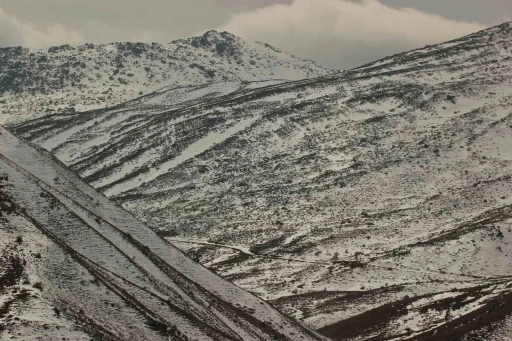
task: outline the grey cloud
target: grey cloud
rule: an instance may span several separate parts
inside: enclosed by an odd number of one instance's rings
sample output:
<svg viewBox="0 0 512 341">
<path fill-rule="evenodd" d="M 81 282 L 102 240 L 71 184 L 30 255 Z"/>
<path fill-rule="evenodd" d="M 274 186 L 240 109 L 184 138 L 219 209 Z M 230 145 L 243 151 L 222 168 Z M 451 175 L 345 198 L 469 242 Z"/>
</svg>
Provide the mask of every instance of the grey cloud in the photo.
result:
<svg viewBox="0 0 512 341">
<path fill-rule="evenodd" d="M 440 14 L 450 19 L 465 21 L 477 21 L 489 25 L 493 25 L 512 20 L 512 1 L 508 0 L 418 0 L 381 0 L 382 3 L 394 8 L 402 8 L 406 7 L 413 8 L 429 13 L 436 14 Z"/>
<path fill-rule="evenodd" d="M 443 17 L 409 8 L 391 8 L 377 1 L 354 2 L 335 0 L 296 0 L 290 5 L 275 5 L 242 14 L 236 14 L 224 25 L 219 28 L 252 40 L 264 41 L 301 56 L 312 59 L 329 66 L 341 68 L 354 67 L 387 55 L 429 44 L 438 43 L 465 35 L 485 28 L 483 24 L 450 20 Z"/>
<path fill-rule="evenodd" d="M 69 29 L 57 23 L 52 23 L 46 26 L 44 30 L 39 30 L 34 25 L 22 21 L 15 17 L 7 13 L 0 8 L 0 46 L 10 46 L 17 45 L 34 47 L 38 48 L 45 47 L 66 42 L 73 44 L 81 43 L 84 39 L 80 32 Z"/>
<path fill-rule="evenodd" d="M 0 0 L 0 5 L 7 13 L 16 15 L 20 20 L 34 24 L 39 30 L 44 30 L 48 23 L 59 23 L 73 29 L 82 31 L 88 41 L 93 43 L 100 42 L 103 37 L 93 35 L 97 32 L 88 32 L 87 28 L 96 23 L 101 23 L 112 30 L 121 33 L 126 31 L 126 36 L 120 37 L 116 40 L 126 40 L 130 33 L 139 30 L 152 33 L 156 39 L 167 41 L 190 36 L 198 32 L 207 30 L 220 25 L 229 19 L 232 14 L 252 10 L 276 3 L 291 3 L 291 0 L 253 0 L 249 1 L 229 0 L 88 0 Z"/>
<path fill-rule="evenodd" d="M 102 43 L 121 41 L 165 42 L 198 34 L 213 28 L 230 31 L 250 40 L 264 41 L 302 57 L 312 59 L 326 65 L 338 68 L 350 68 L 398 52 L 454 38 L 483 28 L 493 23 L 508 20 L 512 9 L 512 2 L 505 0 L 377 0 L 202 0 L 0 0 L 0 46 L 22 45 L 32 47 L 46 47 L 59 44 Z"/>
</svg>

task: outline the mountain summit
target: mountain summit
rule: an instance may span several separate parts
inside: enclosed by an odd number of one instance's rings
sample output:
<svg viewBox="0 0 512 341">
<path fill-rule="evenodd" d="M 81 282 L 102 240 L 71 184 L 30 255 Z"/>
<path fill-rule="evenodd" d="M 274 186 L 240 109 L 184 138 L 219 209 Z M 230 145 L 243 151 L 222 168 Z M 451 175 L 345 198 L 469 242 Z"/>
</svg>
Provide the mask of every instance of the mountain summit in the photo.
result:
<svg viewBox="0 0 512 341">
<path fill-rule="evenodd" d="M 311 61 L 301 59 L 264 43 L 248 42 L 227 32 L 208 31 L 203 36 L 173 41 L 167 44 L 148 43 L 115 43 L 98 45 L 88 44 L 76 47 L 67 45 L 51 47 L 47 50 L 34 50 L 20 47 L 0 48 L 0 123 L 12 120 L 17 121 L 56 112 L 82 111 L 115 105 L 165 86 L 177 86 L 195 85 L 227 81 L 258 81 L 270 79 L 294 80 L 319 76 L 334 72 Z"/>
</svg>

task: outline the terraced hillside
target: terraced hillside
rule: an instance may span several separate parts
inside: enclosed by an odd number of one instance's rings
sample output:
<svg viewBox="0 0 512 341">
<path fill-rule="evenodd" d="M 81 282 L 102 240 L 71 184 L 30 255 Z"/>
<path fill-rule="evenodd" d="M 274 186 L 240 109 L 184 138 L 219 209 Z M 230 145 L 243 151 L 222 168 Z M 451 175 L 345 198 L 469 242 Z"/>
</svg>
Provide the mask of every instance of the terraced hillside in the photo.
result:
<svg viewBox="0 0 512 341">
<path fill-rule="evenodd" d="M 12 126 L 10 130 L 50 151 L 89 183 L 212 270 L 252 292 L 335 340 L 429 340 L 503 340 L 512 337 L 510 312 L 512 245 L 512 83 L 512 25 L 507 23 L 446 43 L 399 54 L 343 73 L 281 84 L 249 83 L 218 83 L 203 87 L 166 88 L 120 106 L 80 114 L 54 115 Z"/>
<path fill-rule="evenodd" d="M 5 340 L 55 340 L 59 339 L 80 340 L 296 340 L 321 340 L 325 339 L 280 314 L 268 304 L 219 277 L 193 261 L 117 206 L 85 184 L 50 155 L 25 144 L 0 127 L 0 319 L 0 339 Z"/>
</svg>

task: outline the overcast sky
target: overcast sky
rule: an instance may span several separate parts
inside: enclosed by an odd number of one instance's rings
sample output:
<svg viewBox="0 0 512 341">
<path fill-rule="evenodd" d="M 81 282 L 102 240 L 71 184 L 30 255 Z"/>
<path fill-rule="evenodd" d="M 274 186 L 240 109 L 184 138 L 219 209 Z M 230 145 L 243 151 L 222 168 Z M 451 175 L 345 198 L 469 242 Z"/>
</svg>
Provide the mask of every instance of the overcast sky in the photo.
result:
<svg viewBox="0 0 512 341">
<path fill-rule="evenodd" d="M 68 43 L 74 45 L 82 44 L 86 42 L 103 43 L 118 41 L 168 42 L 172 40 L 197 35 L 211 29 L 224 30 L 250 40 L 264 41 L 302 57 L 336 68 L 347 69 L 402 51 L 459 37 L 512 19 L 512 0 L 273 0 L 5 0 L 0 0 L 0 46 L 23 46 L 41 48 Z"/>
</svg>

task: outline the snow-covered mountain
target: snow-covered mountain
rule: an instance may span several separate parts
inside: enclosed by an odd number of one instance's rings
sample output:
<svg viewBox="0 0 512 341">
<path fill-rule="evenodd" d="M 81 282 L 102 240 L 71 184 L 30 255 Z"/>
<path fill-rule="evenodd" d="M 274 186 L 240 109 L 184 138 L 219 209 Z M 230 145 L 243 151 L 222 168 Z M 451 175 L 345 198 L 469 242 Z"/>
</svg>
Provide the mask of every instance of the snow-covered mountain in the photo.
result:
<svg viewBox="0 0 512 341">
<path fill-rule="evenodd" d="M 283 316 L 268 304 L 217 276 L 189 258 L 123 210 L 95 191 L 47 153 L 36 149 L 21 141 L 0 126 L 0 339 L 5 340 L 171 340 L 325 340 L 321 336 L 302 327 L 292 320 Z"/>
<path fill-rule="evenodd" d="M 343 73 L 284 83 L 260 82 L 249 83 L 227 82 L 185 87 L 169 87 L 115 107 L 78 114 L 60 114 L 10 126 L 10 130 L 50 151 L 88 182 L 212 270 L 335 340 L 505 340 L 512 337 L 512 83 L 512 24 L 507 23 L 453 41 L 392 56 Z"/>
<path fill-rule="evenodd" d="M 115 105 L 165 86 L 195 85 L 225 81 L 252 81 L 272 79 L 294 80 L 324 75 L 335 71 L 322 67 L 311 61 L 301 59 L 264 43 L 256 42 L 247 42 L 227 32 L 208 31 L 203 36 L 182 40 L 178 40 L 167 44 L 117 43 L 102 45 L 87 44 L 79 47 L 72 47 L 68 45 L 53 47 L 47 50 L 33 50 L 20 47 L 0 48 L 0 123 L 10 121 L 18 121 L 61 111 L 81 111 Z"/>
</svg>

